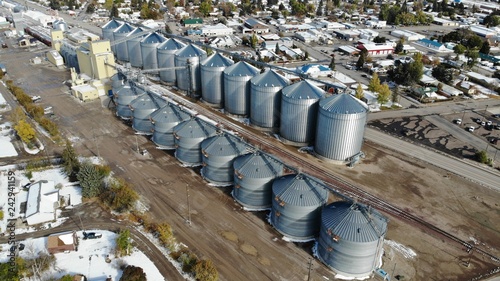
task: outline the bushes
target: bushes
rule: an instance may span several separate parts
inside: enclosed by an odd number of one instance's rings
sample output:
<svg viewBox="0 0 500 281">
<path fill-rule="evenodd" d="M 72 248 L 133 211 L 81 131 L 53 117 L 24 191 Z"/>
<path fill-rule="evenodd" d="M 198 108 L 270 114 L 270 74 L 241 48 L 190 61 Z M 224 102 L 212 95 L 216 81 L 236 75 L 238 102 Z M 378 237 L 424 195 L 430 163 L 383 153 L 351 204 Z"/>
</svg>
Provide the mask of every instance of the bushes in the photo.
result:
<svg viewBox="0 0 500 281">
<path fill-rule="evenodd" d="M 487 152 L 483 150 L 484 151 L 477 151 L 475 155 L 476 161 L 477 161 L 484 164 L 491 165 L 492 165 L 492 159 L 490 158 L 488 158 Z"/>
<path fill-rule="evenodd" d="M 122 212 L 130 210 L 138 199 L 139 199 L 139 195 L 122 179 L 116 179 L 101 195 L 101 200 L 114 210 L 120 212 Z"/>
<path fill-rule="evenodd" d="M 36 136 L 36 132 L 31 125 L 24 120 L 20 120 L 17 125 L 14 126 L 15 131 L 16 129 L 17 134 L 21 139 L 21 140 L 29 146 L 32 146 Z"/>
<path fill-rule="evenodd" d="M 146 274 L 142 268 L 130 265 L 128 265 L 124 270 L 122 275 L 119 281 L 147 281 Z"/>
<path fill-rule="evenodd" d="M 203 281 L 217 281 L 219 276 L 218 272 L 213 263 L 211 260 L 199 260 L 195 265 L 193 269 L 193 271 L 195 275 L 196 280 Z"/>
<path fill-rule="evenodd" d="M 178 251 L 171 252 L 170 256 L 174 259 L 182 264 L 182 271 L 186 272 L 187 273 L 192 273 L 195 265 L 198 261 L 198 259 L 197 255 L 192 252 L 186 247 L 182 246 Z"/>
<path fill-rule="evenodd" d="M 132 247 L 130 237 L 130 231 L 127 229 L 120 231 L 119 235 L 116 240 L 116 249 L 118 256 L 120 256 L 129 255 Z"/>
</svg>

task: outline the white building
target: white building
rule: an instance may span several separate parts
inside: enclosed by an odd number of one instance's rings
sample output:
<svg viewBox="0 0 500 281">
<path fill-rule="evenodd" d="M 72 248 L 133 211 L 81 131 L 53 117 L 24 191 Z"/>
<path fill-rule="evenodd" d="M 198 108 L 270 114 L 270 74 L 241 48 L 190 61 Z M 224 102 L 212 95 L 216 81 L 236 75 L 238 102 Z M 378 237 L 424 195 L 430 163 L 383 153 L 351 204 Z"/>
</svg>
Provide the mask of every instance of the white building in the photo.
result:
<svg viewBox="0 0 500 281">
<path fill-rule="evenodd" d="M 304 42 L 305 43 L 317 42 L 319 39 L 319 38 L 312 34 L 308 32 L 296 32 L 294 36 L 298 39 Z"/>
<path fill-rule="evenodd" d="M 436 41 L 424 38 L 415 42 L 415 44 L 419 45 L 431 50 L 438 52 L 444 52 L 449 51 L 444 44 L 442 44 Z"/>
<path fill-rule="evenodd" d="M 390 32 L 391 35 L 398 38 L 402 38 L 406 41 L 416 41 L 425 38 L 425 36 L 412 31 L 406 30 L 401 30 L 395 29 Z"/>
<path fill-rule="evenodd" d="M 56 210 L 59 206 L 59 190 L 55 188 L 54 181 L 46 181 L 42 180 L 33 184 L 29 187 L 28 196 L 26 206 L 26 211 L 25 215 L 26 219 L 28 225 L 34 225 L 42 223 L 51 221 L 56 219 Z"/>
<path fill-rule="evenodd" d="M 232 35 L 234 32 L 234 30 L 221 23 L 219 23 L 215 25 L 206 25 L 201 28 L 202 35 L 209 36 L 221 36 Z"/>
<path fill-rule="evenodd" d="M 57 19 L 56 18 L 37 11 L 30 10 L 23 12 L 22 17 L 30 19 L 40 24 L 41 26 L 46 27 L 51 27 L 53 22 Z"/>
</svg>

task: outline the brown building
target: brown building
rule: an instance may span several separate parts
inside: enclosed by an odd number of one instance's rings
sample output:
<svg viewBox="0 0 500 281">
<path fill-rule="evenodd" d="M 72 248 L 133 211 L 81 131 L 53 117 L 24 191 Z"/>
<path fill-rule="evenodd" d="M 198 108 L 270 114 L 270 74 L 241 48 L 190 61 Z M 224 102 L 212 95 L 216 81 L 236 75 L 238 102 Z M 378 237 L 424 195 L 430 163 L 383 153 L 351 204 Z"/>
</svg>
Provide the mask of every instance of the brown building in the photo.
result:
<svg viewBox="0 0 500 281">
<path fill-rule="evenodd" d="M 51 254 L 59 253 L 67 251 L 76 251 L 77 247 L 77 235 L 75 231 L 70 231 L 66 232 L 58 233 L 48 236 L 47 247 L 48 252 Z"/>
</svg>

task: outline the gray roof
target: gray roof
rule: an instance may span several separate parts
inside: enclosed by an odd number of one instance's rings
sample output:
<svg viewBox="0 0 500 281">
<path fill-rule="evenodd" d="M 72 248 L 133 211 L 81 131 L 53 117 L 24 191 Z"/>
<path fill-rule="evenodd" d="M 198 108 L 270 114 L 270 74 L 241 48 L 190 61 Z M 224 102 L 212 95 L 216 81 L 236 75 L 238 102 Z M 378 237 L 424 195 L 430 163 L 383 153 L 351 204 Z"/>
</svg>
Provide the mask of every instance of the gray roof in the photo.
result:
<svg viewBox="0 0 500 281">
<path fill-rule="evenodd" d="M 321 108 L 329 112 L 335 113 L 346 114 L 352 114 L 363 113 L 367 112 L 367 107 L 359 101 L 354 97 L 349 94 L 337 94 L 321 100 L 319 104 L 320 108 Z"/>
<path fill-rule="evenodd" d="M 198 57 L 206 55 L 206 52 L 198 47 L 191 44 L 189 44 L 175 53 L 175 56 L 180 57 Z"/>
<path fill-rule="evenodd" d="M 125 23 L 120 26 L 120 27 L 117 28 L 112 32 L 117 33 L 129 33 L 134 30 L 134 27 L 127 23 Z"/>
<path fill-rule="evenodd" d="M 189 119 L 189 114 L 179 108 L 178 106 L 169 103 L 164 106 L 158 109 L 158 110 L 151 114 L 150 118 L 155 122 L 159 123 L 163 122 L 164 123 L 173 123 L 186 120 Z"/>
<path fill-rule="evenodd" d="M 229 67 L 227 67 L 224 71 L 224 73 L 231 76 L 254 76 L 260 73 L 259 69 L 243 61 L 241 61 Z"/>
<path fill-rule="evenodd" d="M 157 49 L 162 50 L 177 50 L 181 49 L 187 45 L 173 38 L 171 38 L 161 43 L 157 48 Z"/>
<path fill-rule="evenodd" d="M 174 131 L 176 135 L 180 137 L 193 138 L 203 138 L 211 136 L 215 134 L 216 128 L 212 125 L 198 118 L 193 118 L 183 122 L 174 127 Z"/>
<path fill-rule="evenodd" d="M 253 84 L 257 86 L 264 87 L 285 87 L 290 84 L 289 80 L 283 76 L 277 73 L 273 70 L 269 70 L 252 78 L 250 81 Z"/>
<path fill-rule="evenodd" d="M 122 87 L 116 91 L 116 95 L 120 97 L 129 96 L 136 96 L 136 94 L 129 85 L 123 85 L 123 87 Z"/>
<path fill-rule="evenodd" d="M 155 32 L 151 33 L 141 40 L 141 43 L 151 44 L 155 44 L 164 42 L 166 39 L 165 37 Z"/>
<path fill-rule="evenodd" d="M 339 201 L 325 206 L 322 212 L 322 226 L 333 235 L 337 235 L 340 239 L 355 242 L 372 242 L 377 240 L 386 233 L 388 219 L 380 214 L 379 212 L 362 204 L 342 201 Z"/>
<path fill-rule="evenodd" d="M 130 103 L 130 107 L 134 109 L 157 109 L 164 105 L 164 100 L 163 102 L 159 99 L 153 95 L 149 93 L 145 93 L 139 96 Z"/>
<path fill-rule="evenodd" d="M 223 56 L 219 53 L 216 53 L 207 58 L 202 62 L 201 61 L 201 65 L 205 66 L 214 67 L 222 67 L 226 66 L 226 67 L 234 64 L 234 62 L 228 58 Z"/>
<path fill-rule="evenodd" d="M 274 180 L 272 188 L 274 193 L 279 199 L 287 204 L 295 206 L 319 206 L 327 202 L 328 194 L 328 190 L 306 176 L 301 174 L 293 174 L 284 176 L 278 179 Z"/>
<path fill-rule="evenodd" d="M 325 91 L 308 81 L 304 80 L 286 87 L 282 89 L 283 95 L 289 98 L 294 99 L 316 99 L 316 100 L 321 98 L 325 95 Z"/>
<path fill-rule="evenodd" d="M 247 152 L 247 147 L 246 143 L 231 135 L 227 134 L 221 134 L 207 139 L 203 142 L 201 146 L 204 151 L 209 157 L 213 155 L 216 156 L 222 156 L 241 155 Z"/>
<path fill-rule="evenodd" d="M 101 29 L 113 29 L 113 30 L 120 26 L 122 23 L 114 19 L 113 19 L 107 23 L 101 27 L 103 28 Z"/>
<path fill-rule="evenodd" d="M 276 177 L 282 175 L 283 171 L 283 164 L 271 158 L 266 155 L 259 152 L 256 153 L 245 155 L 237 158 L 234 163 L 234 169 L 238 171 L 238 173 L 245 177 L 254 178 L 269 178 Z"/>
<path fill-rule="evenodd" d="M 127 36 L 131 36 L 133 35 L 144 31 L 144 29 L 140 27 L 136 27 L 135 29 L 128 34 L 127 35 Z"/>
</svg>

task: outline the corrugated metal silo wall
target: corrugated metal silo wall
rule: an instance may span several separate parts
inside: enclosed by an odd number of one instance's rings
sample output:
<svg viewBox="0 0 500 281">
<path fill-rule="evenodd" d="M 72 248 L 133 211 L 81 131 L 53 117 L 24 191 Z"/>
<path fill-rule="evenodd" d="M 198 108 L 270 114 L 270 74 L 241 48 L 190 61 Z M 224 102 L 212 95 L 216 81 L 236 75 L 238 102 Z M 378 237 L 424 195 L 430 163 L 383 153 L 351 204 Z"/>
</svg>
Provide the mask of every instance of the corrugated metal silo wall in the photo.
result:
<svg viewBox="0 0 500 281">
<path fill-rule="evenodd" d="M 175 138 L 176 151 L 175 156 L 178 160 L 184 163 L 192 165 L 202 165 L 201 142 L 206 138 L 196 138 L 182 137 L 179 139 Z"/>
<path fill-rule="evenodd" d="M 114 40 L 114 35 L 113 33 L 114 29 L 102 29 L 102 36 L 104 40 L 108 40 L 112 43 Z M 115 49 L 114 46 L 111 46 L 112 52 L 115 53 Z"/>
<path fill-rule="evenodd" d="M 154 126 L 154 132 L 152 137 L 152 141 L 160 146 L 164 149 L 175 149 L 175 139 L 173 135 L 173 130 L 175 126 L 179 124 L 183 121 L 187 120 L 191 117 L 188 117 L 184 120 L 176 120 L 175 122 L 169 121 L 171 122 L 166 122 L 156 121 L 153 126 Z"/>
<path fill-rule="evenodd" d="M 129 54 L 127 42 L 126 41 L 115 45 L 115 53 L 118 60 L 128 62 L 129 60 Z M 128 36 L 126 35 L 129 33 L 123 33 L 115 32 L 114 35 L 115 40 L 119 40 L 124 38 Z"/>
<path fill-rule="evenodd" d="M 271 221 L 273 225 L 279 232 L 288 237 L 298 239 L 309 239 L 316 236 L 320 228 L 320 222 L 321 206 L 295 206 L 288 204 L 281 206 L 279 201 L 275 200 L 276 195 L 273 191 L 272 209 L 271 214 Z"/>
<path fill-rule="evenodd" d="M 366 112 L 354 114 L 342 114 L 326 112 L 323 108 L 319 108 L 318 122 L 314 150 L 320 155 L 326 158 L 339 161 L 344 161 L 348 158 L 360 152 L 362 146 L 367 116 Z"/>
<path fill-rule="evenodd" d="M 354 242 L 345 240 L 340 237 L 339 242 L 335 242 L 327 232 L 327 230 L 322 226 L 319 237 L 318 246 L 318 254 L 322 262 L 344 276 L 351 277 L 364 277 L 370 274 L 375 269 L 379 243 L 383 243 L 383 237 L 375 241 L 364 243 Z"/>
<path fill-rule="evenodd" d="M 140 68 L 144 65 L 143 64 L 141 49 L 140 42 L 142 38 L 143 37 L 137 37 L 139 38 L 128 39 L 130 40 L 126 41 L 128 50 L 129 54 L 128 52 L 129 59 L 131 66 Z"/>
<path fill-rule="evenodd" d="M 233 196 L 237 202 L 241 204 L 246 207 L 253 208 L 271 208 L 272 192 L 272 182 L 277 177 L 259 178 L 253 178 L 246 175 L 242 175 L 244 176 L 240 179 L 235 173 L 234 178 L 234 182 L 235 186 L 233 190 Z"/>
<path fill-rule="evenodd" d="M 71 67 L 75 68 L 75 70 L 78 74 L 80 71 L 77 56 L 76 54 L 69 54 L 68 58 L 69 62 L 68 64 L 70 68 Z"/>
<path fill-rule="evenodd" d="M 152 134 L 153 132 L 153 125 L 150 120 L 149 118 L 150 114 L 154 112 L 158 108 L 134 108 L 133 113 L 133 120 L 132 125 L 133 129 L 139 132 L 148 134 Z"/>
<path fill-rule="evenodd" d="M 158 67 L 157 51 L 157 47 L 160 43 L 140 42 L 143 65 L 143 69 L 157 69 Z"/>
<path fill-rule="evenodd" d="M 233 183 L 234 179 L 233 175 L 234 173 L 233 163 L 235 158 L 239 156 L 239 154 L 235 153 L 234 154 L 225 156 L 215 155 L 208 155 L 202 154 L 202 160 L 204 164 L 203 170 L 203 174 L 206 179 L 211 182 L 216 183 L 229 184 Z M 203 150 L 203 144 L 202 147 Z"/>
<path fill-rule="evenodd" d="M 157 52 L 158 66 L 159 68 L 163 68 L 174 67 L 175 65 L 175 55 L 174 55 L 177 50 L 158 50 Z M 176 81 L 176 71 L 172 69 L 173 70 L 163 70 L 159 72 L 159 74 L 161 81 L 169 83 L 175 83 Z"/>
<path fill-rule="evenodd" d="M 202 99 L 208 103 L 220 106 L 223 106 L 223 93 L 224 81 L 223 72 L 226 67 L 214 67 L 203 65 L 201 65 L 201 76 L 202 94 Z"/>
<path fill-rule="evenodd" d="M 282 87 L 268 87 L 255 85 L 251 83 L 250 105 L 250 120 L 251 124 L 261 127 L 266 128 L 271 128 L 278 127 L 279 125 L 281 98 L 281 91 Z"/>
<path fill-rule="evenodd" d="M 245 116 L 249 114 L 250 106 L 250 80 L 253 76 L 240 76 L 228 75 L 224 72 L 224 106 L 225 110 L 231 114 Z"/>
<path fill-rule="evenodd" d="M 117 78 L 112 79 L 112 83 L 111 88 L 112 86 L 112 91 L 115 92 L 121 87 L 124 85 L 124 81 L 125 80 L 121 79 L 115 75 L 116 76 L 112 76 Z"/>
<path fill-rule="evenodd" d="M 318 114 L 318 105 L 319 99 L 295 99 L 282 95 L 281 118 L 280 135 L 284 138 L 290 141 L 302 143 L 307 143 L 312 141 L 315 135 L 316 127 L 316 122 Z"/>
<path fill-rule="evenodd" d="M 189 59 L 191 66 L 191 72 L 189 75 L 188 71 L 189 71 L 187 67 L 184 69 L 176 69 L 176 73 L 177 87 L 182 90 L 186 91 L 190 90 L 197 93 L 200 88 L 201 82 L 200 67 L 199 63 L 201 59 L 198 57 L 183 57 L 175 56 L 175 67 L 182 66 L 187 66 L 187 61 Z M 191 86 L 190 83 L 190 75 L 191 77 Z"/>
</svg>

